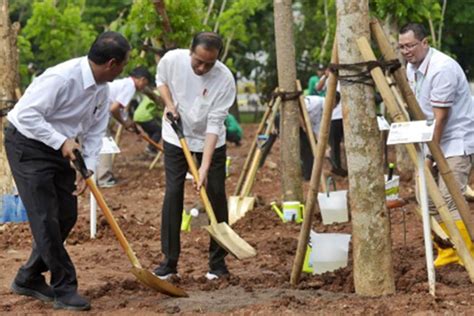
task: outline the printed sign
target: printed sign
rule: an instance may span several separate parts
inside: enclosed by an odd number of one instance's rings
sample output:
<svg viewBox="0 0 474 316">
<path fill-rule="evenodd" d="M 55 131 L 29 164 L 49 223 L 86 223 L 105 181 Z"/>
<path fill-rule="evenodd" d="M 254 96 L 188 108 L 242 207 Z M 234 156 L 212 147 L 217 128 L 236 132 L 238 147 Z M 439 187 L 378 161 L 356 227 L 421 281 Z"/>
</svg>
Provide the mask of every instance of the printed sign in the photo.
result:
<svg viewBox="0 0 474 316">
<path fill-rule="evenodd" d="M 435 124 L 435 120 L 424 120 L 422 121 L 400 122 L 391 124 L 387 142 L 388 145 L 398 144 L 413 143 L 422 143 L 431 141 L 433 137 L 434 130 Z"/>
</svg>

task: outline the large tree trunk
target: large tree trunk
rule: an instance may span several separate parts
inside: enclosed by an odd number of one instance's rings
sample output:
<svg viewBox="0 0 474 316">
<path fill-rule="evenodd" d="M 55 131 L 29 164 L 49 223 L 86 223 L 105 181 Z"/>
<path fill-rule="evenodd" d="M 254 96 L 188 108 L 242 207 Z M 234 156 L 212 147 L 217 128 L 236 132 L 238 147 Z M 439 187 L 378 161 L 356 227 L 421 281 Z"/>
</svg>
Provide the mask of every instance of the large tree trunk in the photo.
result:
<svg viewBox="0 0 474 316">
<path fill-rule="evenodd" d="M 15 100 L 15 90 L 18 86 L 18 76 L 17 72 L 18 66 L 18 55 L 16 43 L 19 26 L 18 22 L 11 26 L 8 13 L 8 0 L 0 0 L 0 57 L 0 89 L 0 109 L 3 109 L 12 104 L 1 101 Z M 3 133 L 6 120 L 4 117 L 0 117 L 0 197 L 5 194 L 12 194 L 13 182 L 10 169 L 6 157 L 4 146 L 4 137 Z"/>
<path fill-rule="evenodd" d="M 345 84 L 341 81 L 341 90 L 346 150 L 348 164 L 349 178 L 350 206 L 352 218 L 354 281 L 356 293 L 360 295 L 375 296 L 390 294 L 395 292 L 392 262 L 389 213 L 385 205 L 383 167 L 383 155 L 376 120 L 373 88 L 362 84 Z M 368 0 L 337 0 L 337 38 L 340 64 L 349 64 L 363 62 L 355 40 L 361 36 L 369 37 Z M 354 74 L 341 69 L 340 75 Z"/>
<path fill-rule="evenodd" d="M 299 118 L 298 97 L 282 102 L 281 115 L 281 157 L 282 165 L 281 169 L 282 177 L 282 181 L 283 199 L 287 201 L 293 200 L 302 201 L 303 196 L 302 191 L 302 184 L 299 151 L 300 153 L 299 130 Z M 275 33 L 276 41 L 277 64 L 279 88 L 286 92 L 296 92 L 296 76 L 295 53 L 293 34 L 293 25 L 292 4 L 292 0 L 274 0 Z"/>
</svg>

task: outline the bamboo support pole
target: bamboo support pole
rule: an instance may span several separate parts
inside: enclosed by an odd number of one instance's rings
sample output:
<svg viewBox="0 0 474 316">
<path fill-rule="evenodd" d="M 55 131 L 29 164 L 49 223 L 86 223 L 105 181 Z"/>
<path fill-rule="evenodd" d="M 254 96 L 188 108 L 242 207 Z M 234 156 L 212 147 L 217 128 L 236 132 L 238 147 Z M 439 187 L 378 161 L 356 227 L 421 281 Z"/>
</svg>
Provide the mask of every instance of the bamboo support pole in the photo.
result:
<svg viewBox="0 0 474 316">
<path fill-rule="evenodd" d="M 454 201 L 469 234 L 472 241 L 474 237 L 474 217 L 470 211 L 467 203 L 450 169 L 439 145 L 432 141 L 427 143 L 431 153 L 438 166 L 439 172 L 443 179 Z M 405 68 L 402 66 L 394 71 L 393 75 L 400 90 L 407 103 L 410 116 L 415 120 L 426 120 L 425 116 L 420 107 L 413 92 L 408 83 L 406 76 Z M 389 60 L 397 59 L 396 54 L 392 48 L 378 20 L 373 19 L 370 24 L 372 33 L 383 55 L 384 59 Z"/>
<path fill-rule="evenodd" d="M 449 211 L 446 204 L 441 195 L 434 179 L 428 167 L 425 166 L 426 180 L 429 193 L 433 201 L 438 208 L 440 214 L 448 230 L 455 247 L 465 266 L 471 280 L 474 284 L 474 261 Z M 375 67 L 370 72 L 394 122 L 404 122 L 404 116 L 398 108 L 396 100 L 392 93 L 384 75 L 380 67 Z M 365 37 L 361 37 L 357 41 L 358 46 L 365 61 L 376 61 L 376 58 L 372 50 L 368 41 Z M 413 163 L 417 165 L 417 153 L 414 144 L 406 144 L 406 148 Z"/>
<path fill-rule="evenodd" d="M 303 221 L 300 232 L 296 253 L 291 272 L 290 282 L 294 287 L 299 281 L 305 256 L 314 213 L 320 213 L 319 205 L 317 200 L 318 190 L 322 173 L 323 161 L 327 143 L 328 143 L 330 123 L 335 100 L 336 93 L 337 79 L 335 74 L 331 72 L 328 79 L 328 86 L 323 111 L 322 120 L 315 158 L 310 181 L 310 186 L 307 195 Z M 337 44 L 335 40 L 332 52 L 331 63 L 337 63 Z"/>
</svg>

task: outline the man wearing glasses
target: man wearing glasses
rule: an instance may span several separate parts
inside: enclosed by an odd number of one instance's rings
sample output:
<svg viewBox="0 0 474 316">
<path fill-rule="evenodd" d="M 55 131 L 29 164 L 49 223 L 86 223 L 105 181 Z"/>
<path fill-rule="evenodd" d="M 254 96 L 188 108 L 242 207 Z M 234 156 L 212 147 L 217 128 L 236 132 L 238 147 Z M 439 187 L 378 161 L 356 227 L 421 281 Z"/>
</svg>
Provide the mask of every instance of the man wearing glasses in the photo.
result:
<svg viewBox="0 0 474 316">
<path fill-rule="evenodd" d="M 401 28 L 399 36 L 399 48 L 407 63 L 407 75 L 410 85 L 425 116 L 436 120 L 433 141 L 439 144 L 456 179 L 463 193 L 466 191 L 470 171 L 474 164 L 474 104 L 472 100 L 468 81 L 461 67 L 455 60 L 443 53 L 429 46 L 427 32 L 423 25 L 415 23 L 409 23 Z M 456 224 L 474 256 L 474 248 L 454 202 L 443 180 L 439 177 L 438 185 Z M 453 248 L 443 249 L 438 248 L 438 255 L 434 265 L 438 267 L 451 263 L 462 263 Z M 426 163 L 430 165 L 433 173 L 437 177 L 437 169 L 433 162 L 431 155 L 427 155 Z M 445 230 L 445 225 L 441 224 Z"/>
</svg>

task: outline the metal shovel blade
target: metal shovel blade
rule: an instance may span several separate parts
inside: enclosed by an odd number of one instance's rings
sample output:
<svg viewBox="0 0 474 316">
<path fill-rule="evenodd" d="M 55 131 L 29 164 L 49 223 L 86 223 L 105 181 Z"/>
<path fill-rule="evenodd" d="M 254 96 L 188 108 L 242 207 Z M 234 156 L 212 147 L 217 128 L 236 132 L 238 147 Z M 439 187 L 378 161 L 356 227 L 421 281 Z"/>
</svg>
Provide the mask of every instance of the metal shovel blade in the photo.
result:
<svg viewBox="0 0 474 316">
<path fill-rule="evenodd" d="M 244 216 L 246 213 L 254 208 L 255 198 L 253 197 L 230 196 L 228 200 L 229 220 L 229 224 L 231 225 Z"/>
<path fill-rule="evenodd" d="M 188 297 L 188 294 L 183 290 L 177 287 L 170 283 L 160 279 L 149 271 L 142 268 L 137 267 L 133 266 L 131 271 L 137 279 L 147 286 L 156 290 L 161 293 L 171 296 L 176 297 Z"/>
<path fill-rule="evenodd" d="M 204 227 L 209 233 L 214 240 L 223 248 L 228 252 L 233 255 L 240 260 L 256 256 L 256 250 L 244 240 L 234 231 L 231 228 L 227 223 L 223 222 L 217 224 Z"/>
</svg>

